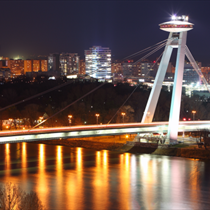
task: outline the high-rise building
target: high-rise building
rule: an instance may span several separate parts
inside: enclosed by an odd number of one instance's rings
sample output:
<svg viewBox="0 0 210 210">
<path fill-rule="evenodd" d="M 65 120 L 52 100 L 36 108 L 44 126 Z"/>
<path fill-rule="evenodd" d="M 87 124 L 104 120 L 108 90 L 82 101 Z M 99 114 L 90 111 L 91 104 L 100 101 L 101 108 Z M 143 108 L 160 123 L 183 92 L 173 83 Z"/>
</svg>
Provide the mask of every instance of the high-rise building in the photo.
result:
<svg viewBox="0 0 210 210">
<path fill-rule="evenodd" d="M 48 70 L 57 71 L 59 71 L 59 53 L 52 53 L 54 54 L 50 54 L 48 57 Z"/>
<path fill-rule="evenodd" d="M 29 60 L 24 60 L 24 74 L 26 74 L 26 72 L 39 72 L 41 70 L 43 72 L 47 72 L 48 70 L 48 61 L 46 60 L 33 60 L 27 59 Z"/>
<path fill-rule="evenodd" d="M 108 48 L 103 47 L 99 46 L 94 46 L 91 48 L 88 49 L 90 50 L 85 50 L 85 56 L 86 74 L 87 74 L 94 78 L 103 79 L 110 79 L 111 77 L 111 50 Z"/>
<path fill-rule="evenodd" d="M 79 57 L 77 53 L 61 53 L 60 56 L 59 60 L 60 64 L 60 67 L 61 75 L 65 75 L 65 76 L 74 74 L 78 74 L 79 72 Z"/>
<path fill-rule="evenodd" d="M 122 63 L 122 67 L 123 77 L 128 77 L 132 76 L 133 64 L 133 62 L 129 61 Z"/>
<path fill-rule="evenodd" d="M 37 72 L 41 70 L 41 60 L 33 60 L 33 72 Z"/>
<path fill-rule="evenodd" d="M 24 74 L 26 74 L 28 72 L 32 72 L 33 69 L 32 60 L 27 59 L 29 60 L 24 60 Z"/>
<path fill-rule="evenodd" d="M 41 71 L 43 72 L 47 72 L 48 70 L 48 60 L 41 60 Z"/>
<path fill-rule="evenodd" d="M 79 74 L 85 75 L 84 74 L 86 73 L 85 68 L 85 64 L 84 60 L 80 60 L 79 63 Z"/>
<path fill-rule="evenodd" d="M 11 77 L 14 77 L 19 76 L 24 74 L 24 60 L 19 59 L 17 60 L 8 60 L 8 68 L 10 68 L 11 72 Z"/>
</svg>

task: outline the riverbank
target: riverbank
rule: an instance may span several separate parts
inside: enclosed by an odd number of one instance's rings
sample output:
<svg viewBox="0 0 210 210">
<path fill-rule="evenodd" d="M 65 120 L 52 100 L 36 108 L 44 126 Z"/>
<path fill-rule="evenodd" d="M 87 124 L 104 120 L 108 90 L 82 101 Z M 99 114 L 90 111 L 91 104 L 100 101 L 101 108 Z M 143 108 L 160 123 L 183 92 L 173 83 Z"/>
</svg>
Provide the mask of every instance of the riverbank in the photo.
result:
<svg viewBox="0 0 210 210">
<path fill-rule="evenodd" d="M 172 148 L 174 147 L 168 148 L 158 148 L 151 154 L 157 155 L 161 155 L 174 156 L 187 158 L 202 159 L 210 159 L 210 149 L 208 148 L 209 149 L 202 148 L 198 148 L 198 146 L 196 145 L 192 145 L 194 146 L 191 146 L 183 148 Z"/>
<path fill-rule="evenodd" d="M 150 154 L 159 155 L 174 156 L 187 158 L 202 159 L 210 159 L 210 148 L 204 149 L 206 148 L 200 148 L 196 145 L 180 145 L 180 148 L 172 146 L 171 147 L 163 146 L 158 146 L 157 144 L 147 143 L 133 142 L 134 136 L 111 136 L 113 137 L 108 136 L 108 137 L 93 137 L 77 139 L 69 139 L 53 140 L 37 141 L 32 143 L 39 143 L 53 145 L 59 145 L 71 147 L 81 147 L 89 149 L 100 150 L 108 150 L 112 151 L 123 152 L 143 154 Z"/>
</svg>

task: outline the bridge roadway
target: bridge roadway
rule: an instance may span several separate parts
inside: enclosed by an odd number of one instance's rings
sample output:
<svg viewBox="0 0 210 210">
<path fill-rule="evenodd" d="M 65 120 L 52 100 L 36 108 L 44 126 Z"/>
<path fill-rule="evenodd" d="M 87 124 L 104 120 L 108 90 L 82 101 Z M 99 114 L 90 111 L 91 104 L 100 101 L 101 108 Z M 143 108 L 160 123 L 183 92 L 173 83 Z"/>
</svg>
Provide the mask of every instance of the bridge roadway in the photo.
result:
<svg viewBox="0 0 210 210">
<path fill-rule="evenodd" d="M 168 122 L 154 122 L 152 123 L 127 123 L 113 124 L 95 125 L 75 126 L 67 127 L 45 128 L 40 128 L 28 130 L 3 131 L 0 132 L 0 144 L 10 143 L 25 142 L 35 141 L 42 140 L 65 139 L 70 138 L 77 138 L 88 137 L 101 136 L 118 135 L 127 134 L 150 133 L 166 133 L 168 128 Z M 180 121 L 178 130 L 179 132 L 188 131 L 194 131 L 202 129 L 210 129 L 210 121 Z"/>
</svg>

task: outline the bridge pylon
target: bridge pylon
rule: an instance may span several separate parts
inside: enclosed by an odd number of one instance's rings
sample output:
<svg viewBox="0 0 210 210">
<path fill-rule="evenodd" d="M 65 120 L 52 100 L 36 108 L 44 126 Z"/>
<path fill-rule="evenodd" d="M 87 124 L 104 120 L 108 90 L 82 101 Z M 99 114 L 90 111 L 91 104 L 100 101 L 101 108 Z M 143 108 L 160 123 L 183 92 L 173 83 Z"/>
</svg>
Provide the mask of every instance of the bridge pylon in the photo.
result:
<svg viewBox="0 0 210 210">
<path fill-rule="evenodd" d="M 184 16 L 179 17 L 173 16 L 171 21 L 160 24 L 160 29 L 169 32 L 169 37 L 165 47 L 164 51 L 158 70 L 151 92 L 141 121 L 143 123 L 150 123 L 152 122 L 155 111 L 159 97 L 163 82 L 168 66 L 173 49 L 174 48 L 178 48 L 177 53 L 174 81 L 170 111 L 168 129 L 166 143 L 170 144 L 173 141 L 177 141 L 179 120 L 180 114 L 181 97 L 182 91 L 182 83 L 183 79 L 184 67 L 185 56 L 186 54 L 191 63 L 196 63 L 189 51 L 187 47 L 186 49 L 187 31 L 193 29 L 193 24 L 188 22 L 188 16 Z"/>
</svg>

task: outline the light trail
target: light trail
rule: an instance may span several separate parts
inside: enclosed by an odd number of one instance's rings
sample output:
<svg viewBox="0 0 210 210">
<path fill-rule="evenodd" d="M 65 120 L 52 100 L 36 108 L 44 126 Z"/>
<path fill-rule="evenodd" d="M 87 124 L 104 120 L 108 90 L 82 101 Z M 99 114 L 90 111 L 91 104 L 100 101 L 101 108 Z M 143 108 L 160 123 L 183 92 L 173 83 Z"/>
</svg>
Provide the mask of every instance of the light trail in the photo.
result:
<svg viewBox="0 0 210 210">
<path fill-rule="evenodd" d="M 89 137 L 99 136 L 120 135 L 126 134 L 149 133 L 166 133 L 168 129 L 168 122 L 154 122 L 152 123 L 130 123 L 122 124 L 89 125 L 81 126 L 61 127 L 51 128 L 33 129 L 29 131 L 22 130 L 14 131 L 4 131 L 0 132 L 0 144 L 11 143 L 23 142 L 32 141 L 48 140 L 59 139 L 76 138 Z M 210 129 L 210 121 L 192 121 L 188 122 L 180 121 L 178 132 L 189 131 L 194 131 L 204 129 Z"/>
</svg>

